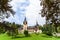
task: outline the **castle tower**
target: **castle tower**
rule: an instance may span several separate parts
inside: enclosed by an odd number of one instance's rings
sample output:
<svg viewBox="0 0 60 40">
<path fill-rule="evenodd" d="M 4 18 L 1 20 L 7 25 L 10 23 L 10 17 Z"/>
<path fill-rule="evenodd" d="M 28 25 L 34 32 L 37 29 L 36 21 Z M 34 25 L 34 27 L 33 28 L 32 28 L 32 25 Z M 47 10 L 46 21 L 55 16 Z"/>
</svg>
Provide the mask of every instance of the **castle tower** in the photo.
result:
<svg viewBox="0 0 60 40">
<path fill-rule="evenodd" d="M 36 24 L 35 26 L 37 29 L 39 25 L 37 21 L 36 20 Z"/>
<path fill-rule="evenodd" d="M 36 25 L 38 28 L 39 25 L 37 21 L 36 20 Z"/>
<path fill-rule="evenodd" d="M 39 25 L 37 21 L 36 20 L 35 31 L 33 32 L 38 32 L 39 28 L 38 29 Z"/>
<path fill-rule="evenodd" d="M 27 26 L 28 28 L 27 23 L 26 16 L 23 23 L 23 30 L 27 30 Z"/>
</svg>

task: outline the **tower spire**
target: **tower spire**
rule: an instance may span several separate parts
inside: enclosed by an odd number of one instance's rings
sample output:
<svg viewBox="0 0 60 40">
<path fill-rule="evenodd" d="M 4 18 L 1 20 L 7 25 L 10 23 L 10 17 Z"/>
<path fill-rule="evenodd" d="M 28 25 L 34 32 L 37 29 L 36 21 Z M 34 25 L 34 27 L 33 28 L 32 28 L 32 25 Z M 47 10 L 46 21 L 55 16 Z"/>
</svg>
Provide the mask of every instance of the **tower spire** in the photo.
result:
<svg viewBox="0 0 60 40">
<path fill-rule="evenodd" d="M 36 26 L 39 26 L 38 21 L 36 21 Z"/>
<path fill-rule="evenodd" d="M 25 21 L 27 21 L 25 16 L 24 22 Z"/>
<path fill-rule="evenodd" d="M 25 18 L 23 24 L 27 24 L 27 21 L 25 16 Z"/>
</svg>

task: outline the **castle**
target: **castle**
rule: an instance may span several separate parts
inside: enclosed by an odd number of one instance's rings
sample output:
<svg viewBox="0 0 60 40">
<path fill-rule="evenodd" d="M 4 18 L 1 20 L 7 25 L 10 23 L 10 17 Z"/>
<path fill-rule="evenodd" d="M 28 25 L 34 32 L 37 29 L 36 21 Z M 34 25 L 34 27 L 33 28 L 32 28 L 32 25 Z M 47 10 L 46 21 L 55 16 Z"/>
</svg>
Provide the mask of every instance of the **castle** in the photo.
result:
<svg viewBox="0 0 60 40">
<path fill-rule="evenodd" d="M 23 24 L 23 30 L 28 30 L 30 32 L 36 32 L 40 29 L 39 28 L 38 29 L 39 25 L 37 21 L 36 20 L 36 25 L 35 26 L 31 28 L 31 27 L 32 26 L 28 27 L 26 17 L 25 18 Z"/>
<path fill-rule="evenodd" d="M 38 29 L 39 25 L 37 21 L 36 20 L 36 25 L 34 26 L 28 26 L 28 21 L 27 23 L 26 16 L 23 22 L 23 29 L 22 27 L 20 31 L 28 30 L 30 32 L 36 32 L 40 29 L 39 28 Z"/>
</svg>

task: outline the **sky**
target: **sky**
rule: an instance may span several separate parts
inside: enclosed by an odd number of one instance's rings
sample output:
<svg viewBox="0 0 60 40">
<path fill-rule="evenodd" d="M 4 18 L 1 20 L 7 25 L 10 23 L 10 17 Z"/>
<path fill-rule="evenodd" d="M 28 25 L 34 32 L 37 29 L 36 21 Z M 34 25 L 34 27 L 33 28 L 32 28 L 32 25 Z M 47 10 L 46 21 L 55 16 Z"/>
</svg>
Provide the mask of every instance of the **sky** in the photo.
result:
<svg viewBox="0 0 60 40">
<path fill-rule="evenodd" d="M 12 5 L 12 9 L 16 12 L 13 18 L 12 14 L 8 19 L 6 18 L 4 19 L 5 21 L 14 22 L 18 24 L 23 24 L 24 18 L 26 17 L 28 24 L 28 26 L 31 26 L 36 25 L 36 20 L 40 26 L 41 25 L 45 24 L 45 18 L 42 18 L 40 14 L 38 14 L 42 12 L 40 11 L 42 8 L 42 6 L 40 6 L 40 1 L 38 0 L 13 0 L 9 3 Z"/>
</svg>

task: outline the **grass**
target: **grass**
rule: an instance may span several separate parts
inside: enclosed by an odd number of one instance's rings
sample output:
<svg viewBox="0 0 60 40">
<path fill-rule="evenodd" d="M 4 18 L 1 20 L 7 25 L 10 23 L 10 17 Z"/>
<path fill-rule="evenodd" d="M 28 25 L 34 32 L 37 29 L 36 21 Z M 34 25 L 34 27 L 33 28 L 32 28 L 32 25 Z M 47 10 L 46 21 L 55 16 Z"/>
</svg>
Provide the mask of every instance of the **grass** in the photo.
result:
<svg viewBox="0 0 60 40">
<path fill-rule="evenodd" d="M 31 36 L 29 37 L 25 37 L 24 35 L 20 34 L 19 37 L 11 39 L 13 38 L 10 36 L 5 35 L 7 34 L 0 34 L 0 40 L 60 40 L 60 38 L 57 38 L 52 36 L 48 36 L 44 34 L 35 35 L 37 34 L 31 34 Z"/>
</svg>

